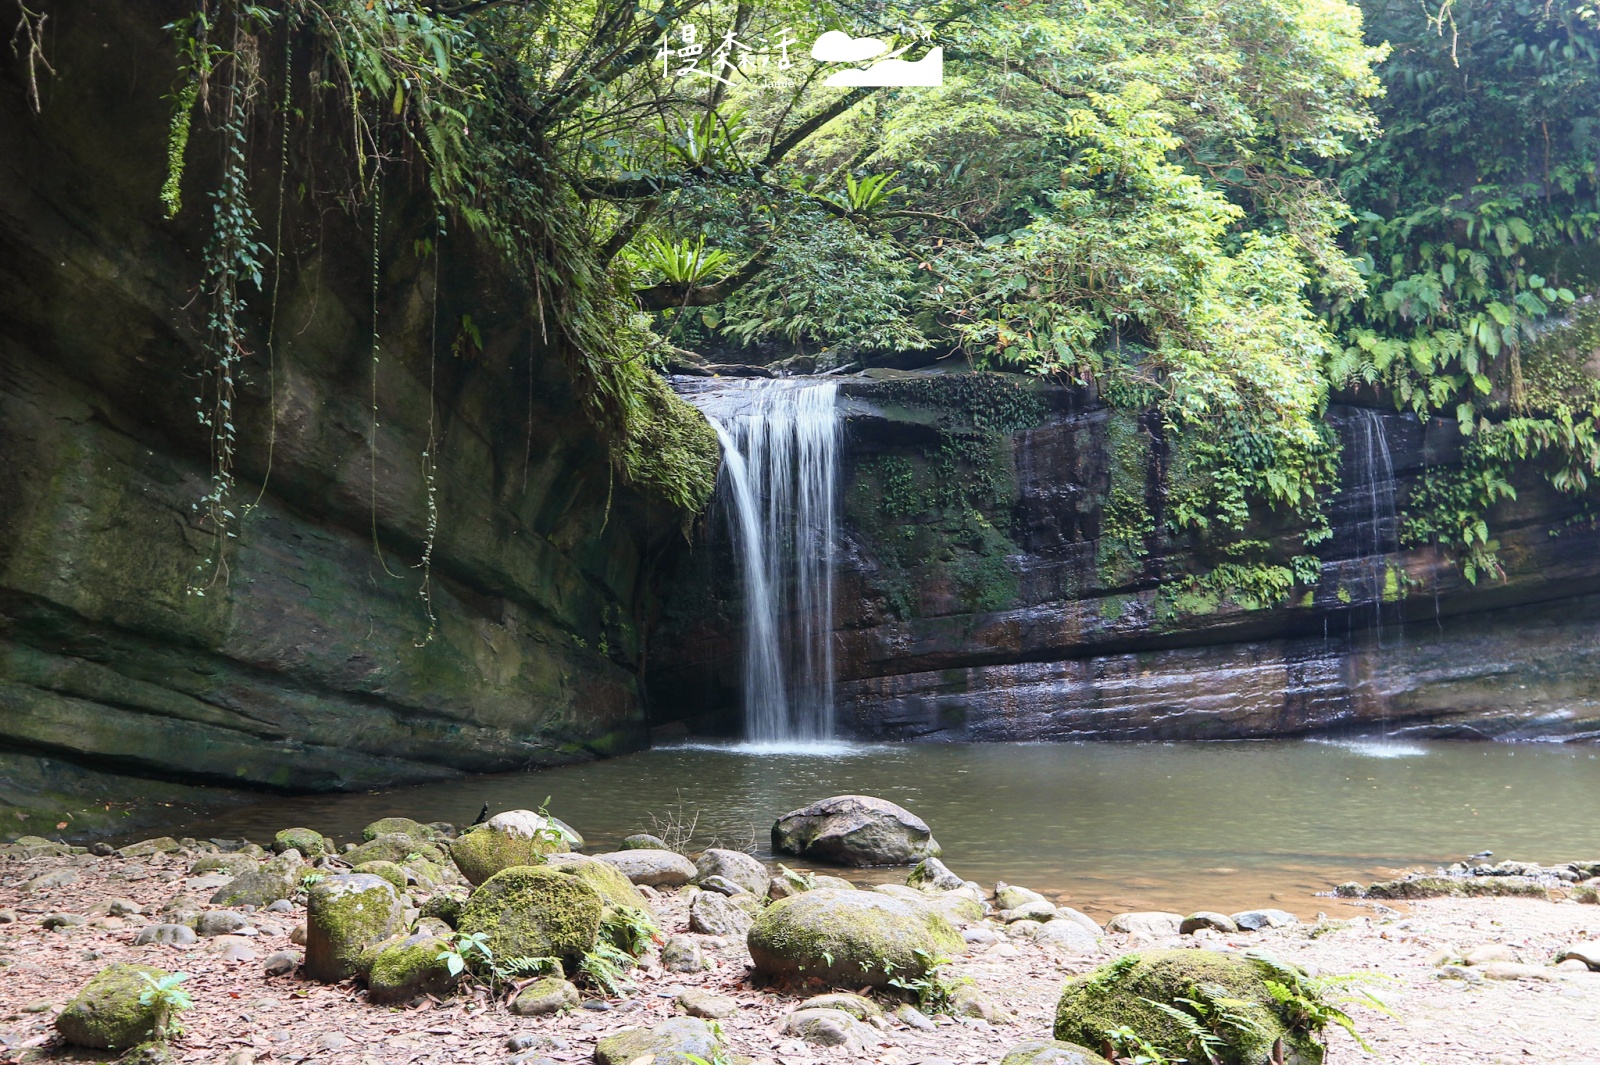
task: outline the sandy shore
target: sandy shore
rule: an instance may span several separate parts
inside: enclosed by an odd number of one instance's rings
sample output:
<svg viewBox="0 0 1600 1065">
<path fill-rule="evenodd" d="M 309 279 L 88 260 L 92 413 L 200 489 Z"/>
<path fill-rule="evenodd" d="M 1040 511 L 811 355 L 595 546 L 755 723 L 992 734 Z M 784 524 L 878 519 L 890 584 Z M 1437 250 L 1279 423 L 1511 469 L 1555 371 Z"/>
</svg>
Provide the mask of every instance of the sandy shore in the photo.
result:
<svg viewBox="0 0 1600 1065">
<path fill-rule="evenodd" d="M 406 1008 L 372 1007 L 355 985 L 322 986 L 296 976 L 266 976 L 262 961 L 279 950 L 297 950 L 290 938 L 304 911 L 250 915 L 255 935 L 211 938 L 187 948 L 132 945 L 139 930 L 159 917 L 108 915 L 113 900 L 124 900 L 151 915 L 184 890 L 193 854 L 134 858 L 76 856 L 0 862 L 0 931 L 0 1061 L 38 1060 L 64 1053 L 52 1027 L 53 1016 L 92 975 L 113 961 L 137 962 L 185 972 L 196 1005 L 182 1018 L 188 1030 L 173 1048 L 182 1062 L 456 1063 L 522 1060 L 589 1061 L 597 1038 L 625 1027 L 652 1025 L 677 1014 L 677 994 L 697 987 L 733 997 L 741 1008 L 723 1024 L 730 1050 L 783 1065 L 858 1060 L 892 1065 L 992 1063 L 1023 1039 L 1047 1037 L 1062 981 L 1130 951 L 1155 946 L 1195 946 L 1193 936 L 1158 943 L 1108 934 L 1095 954 L 1064 955 L 984 921 L 997 938 L 955 959 L 953 973 L 971 978 L 1009 1016 L 998 1023 L 940 1018 L 933 1032 L 891 1023 L 864 1059 L 799 1043 L 781 1033 L 784 1014 L 813 989 L 780 992 L 752 987 L 744 943 L 699 936 L 716 967 L 700 975 L 667 972 L 653 950 L 634 974 L 635 993 L 552 1018 L 520 1018 L 480 992 Z M 1555 956 L 1568 945 L 1600 938 L 1600 906 L 1527 899 L 1438 899 L 1393 908 L 1358 902 L 1366 917 L 1220 937 L 1203 945 L 1260 949 L 1320 971 L 1383 974 L 1377 990 L 1397 1016 L 1352 1007 L 1376 1054 L 1369 1057 L 1340 1031 L 1333 1036 L 1330 1062 L 1377 1061 L 1399 1065 L 1465 1065 L 1469 1063 L 1600 1063 L 1600 973 L 1552 968 Z M 1465 969 L 1465 978 L 1441 978 L 1440 954 L 1463 954 L 1494 943 L 1534 969 L 1515 979 L 1482 979 L 1483 968 Z M 665 893 L 651 900 L 664 933 L 688 933 L 688 900 Z M 75 882 L 23 893 L 22 882 L 56 869 L 71 869 Z M 48 931 L 40 922 L 55 912 L 85 916 L 83 924 Z"/>
</svg>

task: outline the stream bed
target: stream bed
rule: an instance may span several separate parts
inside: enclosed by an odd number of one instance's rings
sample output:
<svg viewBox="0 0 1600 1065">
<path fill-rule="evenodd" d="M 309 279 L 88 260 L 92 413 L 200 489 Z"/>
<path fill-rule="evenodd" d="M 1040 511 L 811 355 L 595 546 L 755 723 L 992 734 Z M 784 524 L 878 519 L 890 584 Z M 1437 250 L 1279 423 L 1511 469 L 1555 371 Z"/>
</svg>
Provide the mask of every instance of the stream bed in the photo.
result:
<svg viewBox="0 0 1600 1065">
<path fill-rule="evenodd" d="M 771 860 L 769 830 L 776 817 L 816 799 L 843 793 L 871 794 L 899 803 L 928 821 L 953 871 L 988 885 L 1001 879 L 1053 894 L 1099 916 L 1130 909 L 1236 909 L 1273 904 L 1305 916 L 1350 912 L 1339 899 L 1309 897 L 1344 881 L 1380 879 L 1400 869 L 1453 861 L 1487 850 L 1502 857 L 1545 862 L 1600 857 L 1600 754 L 1594 747 L 1456 742 L 1294 741 L 1185 744 L 1164 743 L 819 745 L 798 748 L 700 745 L 667 747 L 572 767 L 368 793 L 276 798 L 173 828 L 177 834 L 268 841 L 278 828 L 304 824 L 342 840 L 357 839 L 363 825 L 388 814 L 467 824 L 486 802 L 491 809 L 536 808 L 548 797 L 550 810 L 585 834 L 589 853 L 612 849 L 625 836 L 671 822 L 694 827 L 694 847 L 731 846 Z M 855 881 L 900 881 L 905 870 L 849 870 Z M 792 867 L 821 868 L 785 857 Z"/>
</svg>

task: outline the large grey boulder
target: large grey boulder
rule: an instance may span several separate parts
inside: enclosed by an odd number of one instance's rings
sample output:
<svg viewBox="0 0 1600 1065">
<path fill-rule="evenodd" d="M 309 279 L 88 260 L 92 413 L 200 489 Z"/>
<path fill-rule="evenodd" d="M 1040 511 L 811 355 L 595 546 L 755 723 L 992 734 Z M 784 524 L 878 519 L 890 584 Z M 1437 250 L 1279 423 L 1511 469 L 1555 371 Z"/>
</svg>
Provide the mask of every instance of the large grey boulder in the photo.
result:
<svg viewBox="0 0 1600 1065">
<path fill-rule="evenodd" d="M 533 957 L 558 957 L 571 964 L 596 946 L 605 902 L 600 891 L 581 875 L 586 867 L 579 866 L 572 872 L 546 867 L 513 867 L 496 874 L 474 892 L 460 913 L 459 930 L 466 934 L 486 933 L 494 958 Z M 623 879 L 603 863 L 594 862 L 598 866 Z"/>
<path fill-rule="evenodd" d="M 280 854 L 253 870 L 242 873 L 216 891 L 211 898 L 211 905 L 225 907 L 253 906 L 261 910 L 277 900 L 293 898 L 299 889 L 300 879 L 306 868 L 299 852 L 291 849 Z"/>
<path fill-rule="evenodd" d="M 352 873 L 327 877 L 315 883 L 308 892 L 305 972 L 313 979 L 325 982 L 337 982 L 360 972 L 362 953 L 397 934 L 404 928 L 404 905 L 392 885 L 381 877 L 371 874 Z"/>
<path fill-rule="evenodd" d="M 844 987 L 888 986 L 891 979 L 915 979 L 926 974 L 931 958 L 962 953 L 966 944 L 947 919 L 923 905 L 875 892 L 817 889 L 775 902 L 757 917 L 746 938 L 756 970 L 768 976 L 801 976 Z"/>
<path fill-rule="evenodd" d="M 772 828 L 773 851 L 857 866 L 905 865 L 943 853 L 925 822 L 896 804 L 870 796 L 848 795 L 827 798 L 781 817 Z"/>
<path fill-rule="evenodd" d="M 447 939 L 425 932 L 419 932 L 384 948 L 377 954 L 368 978 L 369 1001 L 378 1004 L 407 1002 L 423 994 L 444 995 L 453 990 L 459 977 L 451 973 L 446 962 L 439 957 L 452 947 Z"/>
<path fill-rule="evenodd" d="M 721 877 L 742 889 L 760 898 L 766 896 L 769 890 L 770 873 L 760 861 L 744 852 L 713 848 L 703 852 L 695 862 L 696 881 L 702 883 L 713 877 Z"/>
<path fill-rule="evenodd" d="M 696 877 L 696 865 L 683 855 L 665 849 L 626 849 L 615 852 L 596 855 L 597 859 L 615 867 L 635 885 L 675 888 L 683 886 Z"/>
</svg>

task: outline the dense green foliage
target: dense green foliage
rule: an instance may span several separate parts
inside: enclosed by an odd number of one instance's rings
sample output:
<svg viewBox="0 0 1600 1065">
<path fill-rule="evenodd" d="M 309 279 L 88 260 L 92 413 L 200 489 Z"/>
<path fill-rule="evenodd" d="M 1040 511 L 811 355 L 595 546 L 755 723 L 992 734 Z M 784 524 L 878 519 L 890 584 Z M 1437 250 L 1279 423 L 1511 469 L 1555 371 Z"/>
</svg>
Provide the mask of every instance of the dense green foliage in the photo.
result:
<svg viewBox="0 0 1600 1065">
<path fill-rule="evenodd" d="M 1216 572 L 1197 590 L 1265 604 L 1313 581 L 1338 450 L 1323 414 L 1336 389 L 1457 420 L 1470 439 L 1461 471 L 1431 478 L 1408 510 L 1407 538 L 1455 550 L 1470 578 L 1498 569 L 1487 508 L 1512 492 L 1511 465 L 1536 461 L 1558 490 L 1583 491 L 1600 465 L 1600 393 L 1547 326 L 1600 283 L 1600 8 L 1576 0 L 1041 0 L 1012 4 L 925 0 L 655 0 L 206 0 L 175 30 L 182 64 L 171 136 L 175 174 L 201 123 L 241 154 L 261 103 L 348 130 L 346 211 L 370 214 L 376 249 L 386 171 L 420 175 L 439 220 L 416 238 L 435 250 L 471 229 L 527 291 L 527 317 L 565 358 L 625 480 L 691 510 L 704 502 L 713 466 L 704 426 L 667 392 L 655 371 L 689 348 L 768 358 L 802 352 L 824 366 L 942 357 L 1087 383 L 1142 427 L 1138 445 L 1171 454 L 1160 531 L 1205 546 Z M 217 439 L 217 490 L 205 501 L 220 528 L 231 511 L 231 375 L 241 357 L 238 317 L 257 288 L 264 254 L 241 165 L 230 164 L 218 193 L 210 280 L 218 366 L 200 415 Z M 943 48 L 944 84 L 926 88 L 830 87 L 806 49 L 826 29 L 873 37 L 913 58 Z M 1139 490 L 1125 486 L 1105 565 L 1133 566 L 1154 527 Z M 279 99 L 262 83 L 262 58 L 277 40 L 311 54 L 309 71 L 286 70 Z M 1260 539 L 1266 519 L 1290 519 L 1298 541 Z M 185 191 L 176 175 L 161 196 L 177 212 Z M 457 354 L 481 343 L 466 316 Z"/>
</svg>

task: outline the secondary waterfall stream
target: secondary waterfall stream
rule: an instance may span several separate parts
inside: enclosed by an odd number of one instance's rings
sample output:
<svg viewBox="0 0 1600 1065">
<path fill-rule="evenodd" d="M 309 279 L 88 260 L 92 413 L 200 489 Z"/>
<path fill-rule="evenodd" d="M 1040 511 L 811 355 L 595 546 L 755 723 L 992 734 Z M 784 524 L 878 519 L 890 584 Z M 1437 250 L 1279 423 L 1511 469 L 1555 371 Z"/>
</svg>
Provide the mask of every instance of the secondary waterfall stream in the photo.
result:
<svg viewBox="0 0 1600 1065">
<path fill-rule="evenodd" d="M 720 379 L 678 382 L 681 393 L 705 414 L 717 433 L 724 454 L 717 504 L 727 516 L 744 587 L 742 695 L 746 740 L 757 743 L 804 743 L 830 739 L 834 730 L 832 627 L 839 431 L 836 410 L 837 383 L 816 380 Z"/>
</svg>

